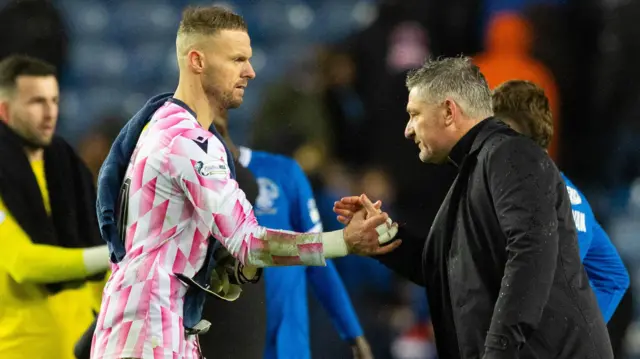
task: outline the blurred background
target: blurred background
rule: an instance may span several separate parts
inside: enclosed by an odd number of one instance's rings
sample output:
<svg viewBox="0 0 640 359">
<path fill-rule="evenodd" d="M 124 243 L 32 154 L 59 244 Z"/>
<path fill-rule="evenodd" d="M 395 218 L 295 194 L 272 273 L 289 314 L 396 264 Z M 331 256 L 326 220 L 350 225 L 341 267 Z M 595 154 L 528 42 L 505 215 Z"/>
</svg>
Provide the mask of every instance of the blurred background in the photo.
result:
<svg viewBox="0 0 640 359">
<path fill-rule="evenodd" d="M 407 93 L 404 84 L 406 70 L 420 66 L 426 57 L 473 55 L 493 87 L 510 78 L 530 79 L 545 88 L 554 108 L 557 136 L 551 152 L 562 170 L 582 189 L 625 260 L 632 278 L 632 294 L 640 279 L 640 80 L 640 0 L 237 0 L 220 2 L 244 16 L 252 39 L 256 79 L 249 84 L 242 107 L 231 112 L 230 131 L 237 144 L 293 156 L 311 178 L 326 230 L 340 228 L 332 212 L 333 201 L 343 195 L 365 192 L 372 198 L 381 199 L 394 219 L 400 219 L 415 232 L 426 234 L 454 173 L 420 163 L 415 146 L 403 137 Z M 60 69 L 62 107 L 58 133 L 71 142 L 96 174 L 122 124 L 152 95 L 176 89 L 177 70 L 174 39 L 183 6 L 213 3 L 205 0 L 47 0 L 16 1 L 0 0 L 0 59 L 12 53 L 23 53 L 49 60 Z M 422 291 L 400 279 L 373 260 L 357 257 L 335 260 L 345 282 L 377 358 L 434 358 L 429 322 L 429 311 Z M 264 316 L 262 287 L 255 285 L 238 303 L 217 303 L 223 329 L 203 337 L 204 346 L 217 347 L 221 358 L 259 358 L 264 340 Z M 311 294 L 312 352 L 315 358 L 349 358 L 349 347 L 341 342 L 328 317 Z M 626 296 L 611 330 L 626 331 L 618 358 L 640 358 L 640 324 L 632 296 Z"/>
</svg>

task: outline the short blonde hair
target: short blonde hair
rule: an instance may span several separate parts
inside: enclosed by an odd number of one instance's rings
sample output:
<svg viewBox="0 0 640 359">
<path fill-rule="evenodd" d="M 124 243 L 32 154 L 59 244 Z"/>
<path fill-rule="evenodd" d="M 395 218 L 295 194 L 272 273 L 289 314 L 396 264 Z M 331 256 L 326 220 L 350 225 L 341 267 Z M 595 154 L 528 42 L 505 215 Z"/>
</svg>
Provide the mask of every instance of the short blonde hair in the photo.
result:
<svg viewBox="0 0 640 359">
<path fill-rule="evenodd" d="M 188 6 L 183 12 L 177 35 L 189 35 L 193 34 L 202 35 L 213 35 L 221 30 L 238 30 L 247 31 L 247 26 L 243 18 L 239 15 L 221 6 L 208 6 L 204 7 Z"/>
<path fill-rule="evenodd" d="M 511 121 L 523 129 L 523 134 L 529 137 L 542 147 L 546 149 L 551 142 L 553 135 L 553 120 L 549 102 L 542 88 L 531 82 L 522 80 L 512 80 L 503 83 L 494 90 L 492 96 L 494 113 L 496 117 L 500 118 L 506 121 Z"/>
</svg>

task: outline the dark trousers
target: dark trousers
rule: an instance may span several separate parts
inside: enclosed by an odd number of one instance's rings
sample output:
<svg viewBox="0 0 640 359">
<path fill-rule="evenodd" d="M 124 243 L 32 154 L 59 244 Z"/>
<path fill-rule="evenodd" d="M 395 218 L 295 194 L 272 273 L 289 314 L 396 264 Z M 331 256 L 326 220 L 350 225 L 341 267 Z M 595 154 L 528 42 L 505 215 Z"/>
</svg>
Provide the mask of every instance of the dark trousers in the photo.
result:
<svg viewBox="0 0 640 359">
<path fill-rule="evenodd" d="M 634 314 L 634 308 L 632 288 L 629 288 L 623 298 L 607 326 L 612 346 L 615 359 L 622 359 L 627 358 L 624 346 L 626 333 L 633 320 Z"/>
</svg>

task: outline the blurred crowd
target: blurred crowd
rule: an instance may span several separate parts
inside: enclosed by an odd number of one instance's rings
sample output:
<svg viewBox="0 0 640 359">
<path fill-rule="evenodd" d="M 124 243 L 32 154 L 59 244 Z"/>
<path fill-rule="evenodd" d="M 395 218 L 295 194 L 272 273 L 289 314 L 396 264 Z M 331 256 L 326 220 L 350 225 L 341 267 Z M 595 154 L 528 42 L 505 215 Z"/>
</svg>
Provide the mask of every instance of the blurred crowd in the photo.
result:
<svg viewBox="0 0 640 359">
<path fill-rule="evenodd" d="M 257 78 L 249 84 L 244 106 L 230 113 L 230 129 L 239 144 L 294 157 L 310 177 L 326 231 L 341 228 L 332 211 L 333 202 L 344 195 L 362 193 L 382 201 L 393 218 L 403 218 L 414 233 L 426 233 L 432 225 L 423 219 L 433 218 L 455 173 L 438 172 L 441 186 L 423 186 L 424 180 L 435 173 L 432 166 L 420 163 L 415 145 L 402 136 L 407 121 L 405 71 L 420 66 L 426 57 L 472 55 L 493 88 L 508 79 L 527 79 L 543 87 L 553 106 L 556 135 L 549 154 L 587 195 L 600 222 L 608 231 L 628 267 L 634 290 L 640 269 L 640 220 L 640 66 L 640 28 L 635 24 L 640 16 L 640 1 L 561 0 L 236 0 L 223 2 L 246 18 L 252 40 Z M 73 143 L 95 176 L 123 123 L 153 94 L 175 90 L 177 75 L 174 36 L 182 7 L 195 1 L 179 0 L 126 1 L 122 0 L 34 0 L 26 1 L 0 1 L 0 59 L 13 53 L 24 53 L 47 60 L 59 68 L 62 88 L 58 133 Z M 346 257 L 335 262 L 350 293 L 376 358 L 434 358 L 429 321 L 429 311 L 421 292 L 372 259 Z M 312 351 L 317 358 L 342 357 L 348 354 L 325 314 L 315 302 L 311 303 Z M 632 323 L 627 334 L 626 358 L 640 358 L 640 321 Z M 244 296 L 237 306 L 261 316 L 259 288 L 254 296 Z M 247 353 L 260 353 L 261 330 L 251 334 L 256 348 L 247 347 Z M 622 305 L 632 307 L 633 299 L 629 296 Z M 416 202 L 415 198 L 430 198 L 430 202 Z M 212 342 L 229 340 L 211 337 Z"/>
</svg>

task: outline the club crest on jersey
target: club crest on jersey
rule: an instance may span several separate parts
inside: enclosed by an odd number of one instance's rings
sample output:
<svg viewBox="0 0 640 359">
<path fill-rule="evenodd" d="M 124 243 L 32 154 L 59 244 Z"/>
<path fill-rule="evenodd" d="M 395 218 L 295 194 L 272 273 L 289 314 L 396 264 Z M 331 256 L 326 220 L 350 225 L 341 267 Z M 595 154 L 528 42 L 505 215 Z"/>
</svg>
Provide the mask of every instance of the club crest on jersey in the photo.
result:
<svg viewBox="0 0 640 359">
<path fill-rule="evenodd" d="M 201 161 L 197 161 L 194 167 L 197 173 L 204 177 L 217 177 L 222 178 L 226 176 L 227 172 L 227 168 L 225 164 L 217 161 L 209 163 L 205 163 Z"/>
<path fill-rule="evenodd" d="M 280 195 L 280 188 L 275 182 L 268 178 L 262 177 L 258 177 L 257 181 L 259 188 L 259 192 L 258 196 L 256 200 L 255 213 L 258 215 L 273 215 L 277 214 L 276 202 Z"/>
</svg>

